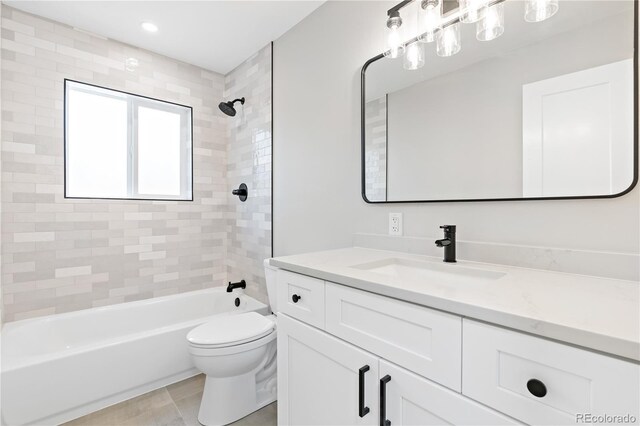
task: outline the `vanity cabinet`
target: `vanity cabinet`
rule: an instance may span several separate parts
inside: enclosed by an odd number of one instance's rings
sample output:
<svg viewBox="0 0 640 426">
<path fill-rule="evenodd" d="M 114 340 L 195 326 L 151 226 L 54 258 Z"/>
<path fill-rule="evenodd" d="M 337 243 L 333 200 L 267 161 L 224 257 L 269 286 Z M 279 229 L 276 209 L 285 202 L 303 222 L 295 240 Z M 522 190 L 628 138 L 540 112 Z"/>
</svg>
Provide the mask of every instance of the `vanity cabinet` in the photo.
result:
<svg viewBox="0 0 640 426">
<path fill-rule="evenodd" d="M 474 424 L 493 425 L 519 424 L 513 420 L 439 385 L 332 336 L 292 318 L 283 315 L 278 318 L 278 425 L 410 425 Z"/>
<path fill-rule="evenodd" d="M 587 415 L 627 416 L 627 423 L 637 424 L 640 408 L 640 368 L 638 364 L 425 307 L 279 269 L 278 364 L 278 421 L 280 425 L 378 425 L 382 426 L 448 424 L 470 425 L 531 424 L 551 425 L 587 423 Z"/>
</svg>

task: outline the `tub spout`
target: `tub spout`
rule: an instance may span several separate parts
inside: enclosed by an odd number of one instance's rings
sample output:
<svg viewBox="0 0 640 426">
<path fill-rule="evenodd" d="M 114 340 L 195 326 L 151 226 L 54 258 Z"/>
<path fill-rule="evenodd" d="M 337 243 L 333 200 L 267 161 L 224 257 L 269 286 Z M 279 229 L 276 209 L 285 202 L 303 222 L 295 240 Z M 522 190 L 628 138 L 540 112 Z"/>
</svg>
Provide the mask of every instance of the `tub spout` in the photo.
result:
<svg viewBox="0 0 640 426">
<path fill-rule="evenodd" d="M 227 287 L 226 291 L 230 293 L 231 292 L 235 289 L 238 288 L 244 289 L 246 288 L 246 284 L 245 280 L 241 280 L 240 282 L 236 282 L 236 283 L 229 282 Z"/>
</svg>

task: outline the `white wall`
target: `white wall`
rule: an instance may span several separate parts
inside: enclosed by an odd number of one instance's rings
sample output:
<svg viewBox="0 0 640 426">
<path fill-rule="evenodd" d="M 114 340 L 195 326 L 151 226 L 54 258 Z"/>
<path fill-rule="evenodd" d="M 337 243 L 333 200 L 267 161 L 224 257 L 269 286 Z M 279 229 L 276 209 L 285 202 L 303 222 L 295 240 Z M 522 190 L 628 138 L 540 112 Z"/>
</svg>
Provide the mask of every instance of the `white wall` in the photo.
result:
<svg viewBox="0 0 640 426">
<path fill-rule="evenodd" d="M 439 236 L 438 224 L 457 223 L 459 239 L 573 249 L 635 253 L 640 252 L 640 189 L 618 199 L 417 204 L 367 205 L 360 196 L 360 70 L 363 63 L 382 50 L 385 14 L 390 2 L 328 2 L 275 42 L 274 55 L 274 252 L 276 256 L 352 245 L 353 232 L 386 234 L 389 212 L 403 212 L 405 236 Z"/>
</svg>

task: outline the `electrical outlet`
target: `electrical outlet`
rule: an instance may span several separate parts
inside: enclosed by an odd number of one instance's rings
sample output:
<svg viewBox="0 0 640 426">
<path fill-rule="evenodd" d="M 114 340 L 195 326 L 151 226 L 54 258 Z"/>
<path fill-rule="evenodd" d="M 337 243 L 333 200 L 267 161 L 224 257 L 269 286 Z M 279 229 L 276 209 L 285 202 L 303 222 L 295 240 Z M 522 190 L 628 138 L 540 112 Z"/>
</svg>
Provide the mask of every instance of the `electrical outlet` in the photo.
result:
<svg viewBox="0 0 640 426">
<path fill-rule="evenodd" d="M 402 213 L 389 213 L 389 235 L 402 236 Z"/>
</svg>

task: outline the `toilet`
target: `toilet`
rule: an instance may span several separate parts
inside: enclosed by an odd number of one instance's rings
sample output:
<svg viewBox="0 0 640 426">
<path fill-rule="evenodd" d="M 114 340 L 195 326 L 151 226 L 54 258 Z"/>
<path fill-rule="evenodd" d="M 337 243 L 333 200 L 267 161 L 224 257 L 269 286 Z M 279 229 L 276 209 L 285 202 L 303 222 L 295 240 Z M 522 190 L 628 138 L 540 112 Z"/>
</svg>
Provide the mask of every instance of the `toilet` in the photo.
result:
<svg viewBox="0 0 640 426">
<path fill-rule="evenodd" d="M 222 316 L 199 326 L 190 331 L 187 336 L 189 351 L 197 369 L 206 375 L 205 385 L 198 416 L 199 422 L 206 426 L 226 425 L 246 416 L 276 400 L 276 315 L 264 316 L 255 312 L 247 312 L 242 314 Z M 276 288 L 275 277 L 277 269 L 270 266 L 267 258 L 264 262 L 268 296 L 272 312 L 276 312 Z"/>
</svg>

